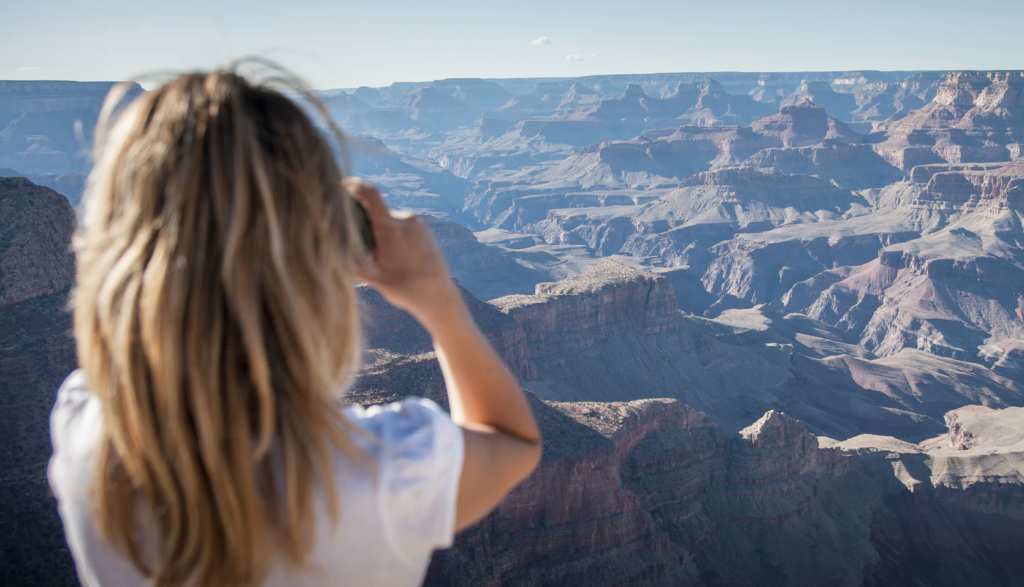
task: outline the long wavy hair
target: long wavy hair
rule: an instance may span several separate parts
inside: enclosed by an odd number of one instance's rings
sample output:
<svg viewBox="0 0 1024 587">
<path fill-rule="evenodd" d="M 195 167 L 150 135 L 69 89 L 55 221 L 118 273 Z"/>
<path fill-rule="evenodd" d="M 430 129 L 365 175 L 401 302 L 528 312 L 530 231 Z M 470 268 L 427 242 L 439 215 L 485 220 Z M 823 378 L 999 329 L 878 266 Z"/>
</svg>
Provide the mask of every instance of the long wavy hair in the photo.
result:
<svg viewBox="0 0 1024 587">
<path fill-rule="evenodd" d="M 183 75 L 121 108 L 124 89 L 113 91 L 102 111 L 81 227 L 76 237 L 77 281 L 71 300 L 80 366 L 102 405 L 104 427 L 96 465 L 95 518 L 100 534 L 157 586 L 256 586 L 265 578 L 277 552 L 291 565 L 302 567 L 313 545 L 315 487 L 326 487 L 334 523 L 339 516 L 330 462 L 337 449 L 355 461 L 364 455 L 352 438 L 356 432 L 339 410 L 337 396 L 358 370 L 361 345 L 354 272 L 364 251 L 351 197 L 346 193 L 333 147 L 293 98 L 304 95 L 329 123 L 327 111 L 316 97 L 289 78 L 285 91 L 281 75 L 256 84 L 232 69 Z M 156 534 L 155 549 L 141 548 L 143 527 Z M 271 454 L 283 465 L 275 479 Z"/>
</svg>

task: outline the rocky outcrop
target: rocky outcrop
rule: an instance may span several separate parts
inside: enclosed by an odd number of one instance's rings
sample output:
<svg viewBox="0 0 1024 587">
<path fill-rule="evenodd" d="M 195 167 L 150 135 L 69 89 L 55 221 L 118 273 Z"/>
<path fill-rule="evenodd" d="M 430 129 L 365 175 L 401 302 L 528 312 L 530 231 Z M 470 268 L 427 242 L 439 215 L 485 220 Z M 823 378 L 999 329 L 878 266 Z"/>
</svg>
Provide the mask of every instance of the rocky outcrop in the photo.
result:
<svg viewBox="0 0 1024 587">
<path fill-rule="evenodd" d="M 435 130 L 453 128 L 472 125 L 474 121 L 480 118 L 481 110 L 469 105 L 453 95 L 444 92 L 433 86 L 429 86 L 416 91 L 401 105 L 401 111 L 407 116 L 423 127 L 429 130 Z"/>
<path fill-rule="evenodd" d="M 900 188 L 907 197 L 892 209 L 901 225 L 921 232 L 887 244 L 880 241 L 876 258 L 859 266 L 844 268 L 842 279 L 815 279 L 822 289 L 805 280 L 786 300 L 787 309 L 800 311 L 858 337 L 863 347 L 880 356 L 891 356 L 908 347 L 955 359 L 999 367 L 1003 373 L 1020 372 L 1013 359 L 1015 343 L 1024 333 L 1016 292 L 1024 277 L 1018 258 L 1021 229 L 1016 217 L 1024 199 L 1024 170 L 1018 161 L 999 166 L 975 164 L 941 164 L 917 167 Z"/>
<path fill-rule="evenodd" d="M 75 214 L 67 199 L 51 189 L 38 186 L 25 178 L 0 178 L 0 301 L 0 309 L 35 297 L 48 295 L 68 290 L 74 282 L 74 262 L 70 247 L 70 238 L 75 226 Z"/>
<path fill-rule="evenodd" d="M 828 115 L 825 110 L 808 99 L 804 99 L 793 105 L 785 106 L 776 114 L 753 122 L 751 126 L 756 133 L 780 139 L 785 147 L 798 147 L 814 145 L 828 139 L 848 143 L 855 143 L 861 140 L 862 136 L 853 131 L 844 123 Z"/>
<path fill-rule="evenodd" d="M 946 74 L 942 72 L 917 72 L 901 80 L 883 79 L 855 81 L 848 87 L 857 100 L 857 109 L 853 111 L 852 118 L 855 123 L 868 124 L 876 124 L 890 120 L 897 120 L 906 116 L 914 110 L 922 107 L 933 99 Z M 839 85 L 837 79 L 832 85 Z"/>
<path fill-rule="evenodd" d="M 71 317 L 66 310 L 67 296 L 74 279 L 74 259 L 69 250 L 76 217 L 67 199 L 50 189 L 40 187 L 23 178 L 0 178 L 0 415 L 0 500 L 7 506 L 0 519 L 0 585 L 76 585 L 74 570 L 43 472 L 50 455 L 49 415 L 58 386 L 76 364 L 75 344 L 71 336 Z"/>
<path fill-rule="evenodd" d="M 77 173 L 41 174 L 26 175 L 14 170 L 0 167 L 0 177 L 26 177 L 34 184 L 49 188 L 65 196 L 74 207 L 78 207 L 84 193 L 87 178 L 87 174 Z"/>
<path fill-rule="evenodd" d="M 853 190 L 869 188 L 880 188 L 904 178 L 904 173 L 887 162 L 867 145 L 852 145 L 829 139 L 816 146 L 786 149 L 782 148 L 765 149 L 755 154 L 745 161 L 745 165 L 791 175 L 814 175 L 826 180 L 833 181 L 840 186 Z"/>
<path fill-rule="evenodd" d="M 773 105 L 761 103 L 746 95 L 729 95 L 720 83 L 708 77 L 699 81 L 690 83 L 679 82 L 674 91 L 662 98 L 648 96 L 640 85 L 629 83 L 621 97 L 603 100 L 594 108 L 577 110 L 576 116 L 606 120 L 646 120 L 650 128 L 658 128 L 683 121 L 699 126 L 744 125 L 775 110 Z"/>
<path fill-rule="evenodd" d="M 932 165 L 915 167 L 911 175 L 912 181 L 926 182 L 926 188 L 919 198 L 919 203 L 941 202 L 956 206 L 958 212 L 969 212 L 971 208 L 998 201 L 1002 206 L 1016 208 L 1024 206 L 1024 160 L 999 166 L 990 164 L 956 165 Z"/>
<path fill-rule="evenodd" d="M 495 111 L 495 115 L 505 120 L 513 120 L 531 117 L 548 116 L 567 111 L 582 106 L 593 105 L 601 100 L 603 94 L 582 83 L 575 83 L 571 81 L 559 81 L 553 82 L 543 81 L 535 84 L 533 90 L 515 96 Z"/>
<path fill-rule="evenodd" d="M 585 346 L 614 332 L 617 326 L 624 325 L 646 332 L 661 332 L 677 327 L 678 308 L 676 299 L 668 279 L 657 274 L 639 271 L 609 260 L 604 260 L 591 270 L 559 282 L 537 284 L 535 295 L 513 295 L 494 299 L 490 303 L 522 325 L 527 342 L 541 346 L 547 338 L 557 334 L 570 337 Z"/>
<path fill-rule="evenodd" d="M 328 96 L 322 96 L 321 99 L 336 123 L 343 123 L 351 114 L 365 112 L 371 108 L 369 104 L 360 99 L 356 96 L 345 91 L 341 91 L 336 94 Z"/>
<path fill-rule="evenodd" d="M 391 149 L 378 139 L 370 136 L 356 134 L 348 136 L 345 146 L 347 158 L 345 162 L 351 166 L 345 172 L 366 178 L 377 187 L 390 207 L 452 218 L 460 215 L 463 197 L 468 185 L 465 180 L 430 162 L 403 156 Z"/>
<path fill-rule="evenodd" d="M 905 554 L 908 550 L 944 556 L 955 580 L 974 563 L 979 585 L 1003 585 L 1010 567 L 1019 566 L 1011 554 L 1024 536 L 1022 480 L 957 488 L 952 477 L 932 485 L 908 484 L 905 462 L 917 476 L 930 474 L 921 448 L 880 438 L 822 445 L 796 419 L 771 411 L 731 440 L 702 413 L 668 400 L 649 400 L 625 403 L 534 403 L 546 441 L 544 460 L 534 475 L 509 495 L 495 512 L 457 538 L 454 548 L 435 554 L 426 585 L 755 585 L 830 585 L 893 584 L 894 577 L 935 576 Z M 1008 544 L 986 538 L 986 531 L 997 532 Z M 933 521 L 938 535 L 929 538 L 924 530 Z M 941 552 L 927 549 L 947 540 Z M 985 525 L 971 530 L 969 519 Z"/>
<path fill-rule="evenodd" d="M 945 416 L 945 421 L 948 428 L 947 439 L 949 447 L 959 452 L 975 449 L 986 452 L 998 452 L 1019 451 L 1024 448 L 1024 408 L 1008 408 L 997 410 L 982 406 L 966 406 L 966 407 L 948 412 Z"/>
<path fill-rule="evenodd" d="M 477 78 L 450 78 L 448 79 L 434 81 L 432 86 L 440 92 L 458 99 L 469 106 L 482 111 L 496 109 L 505 105 L 514 95 L 502 88 L 499 84 Z"/>
</svg>

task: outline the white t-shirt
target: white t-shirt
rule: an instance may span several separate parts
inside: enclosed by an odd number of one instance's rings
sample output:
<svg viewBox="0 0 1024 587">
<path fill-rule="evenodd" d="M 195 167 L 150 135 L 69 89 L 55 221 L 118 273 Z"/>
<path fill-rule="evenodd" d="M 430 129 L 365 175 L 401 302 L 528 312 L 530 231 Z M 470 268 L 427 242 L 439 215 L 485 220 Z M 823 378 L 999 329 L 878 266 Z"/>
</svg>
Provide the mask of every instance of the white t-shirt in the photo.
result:
<svg viewBox="0 0 1024 587">
<path fill-rule="evenodd" d="M 376 463 L 378 484 L 369 468 L 351 466 L 339 450 L 335 459 L 335 480 L 341 515 L 338 526 L 331 525 L 325 494 L 317 491 L 315 514 L 317 538 L 308 569 L 292 570 L 283 559 L 273 564 L 265 586 L 414 586 L 422 583 L 433 550 L 450 546 L 453 541 L 457 492 L 464 457 L 463 432 L 434 402 L 419 398 L 408 398 L 400 402 L 367 408 L 346 406 L 345 415 L 381 442 L 356 439 Z M 96 443 L 102 428 L 101 405 L 78 370 L 61 385 L 51 417 L 51 431 L 54 453 L 49 464 L 49 483 L 57 500 L 70 550 L 76 562 L 79 579 L 87 587 L 140 587 L 147 584 L 131 564 L 99 538 L 90 513 Z"/>
</svg>

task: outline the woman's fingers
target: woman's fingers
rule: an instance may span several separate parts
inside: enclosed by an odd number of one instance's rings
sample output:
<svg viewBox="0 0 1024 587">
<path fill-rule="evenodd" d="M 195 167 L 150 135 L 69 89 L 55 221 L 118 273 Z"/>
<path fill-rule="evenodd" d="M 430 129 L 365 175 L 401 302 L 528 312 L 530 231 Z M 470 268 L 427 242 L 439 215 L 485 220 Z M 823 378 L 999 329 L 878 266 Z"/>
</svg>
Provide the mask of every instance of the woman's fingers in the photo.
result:
<svg viewBox="0 0 1024 587">
<path fill-rule="evenodd" d="M 372 222 L 379 222 L 390 218 L 390 212 L 376 188 L 371 184 L 357 177 L 348 177 L 344 179 L 343 184 L 350 194 L 362 204 Z"/>
</svg>

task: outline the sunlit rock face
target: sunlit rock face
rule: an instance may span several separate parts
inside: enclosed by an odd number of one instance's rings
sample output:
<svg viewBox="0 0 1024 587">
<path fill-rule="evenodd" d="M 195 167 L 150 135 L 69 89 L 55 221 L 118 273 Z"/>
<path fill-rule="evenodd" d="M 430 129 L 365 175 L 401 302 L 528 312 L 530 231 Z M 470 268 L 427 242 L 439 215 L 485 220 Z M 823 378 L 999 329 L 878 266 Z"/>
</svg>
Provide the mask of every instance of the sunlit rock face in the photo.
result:
<svg viewBox="0 0 1024 587">
<path fill-rule="evenodd" d="M 964 71 L 951 74 L 928 104 L 900 119 L 880 127 L 887 135 L 886 141 L 876 146 L 878 152 L 894 165 L 908 170 L 916 165 L 945 162 L 954 163 L 965 163 L 1012 160 L 1020 157 L 1024 128 L 1024 72 L 978 72 Z"/>
</svg>

